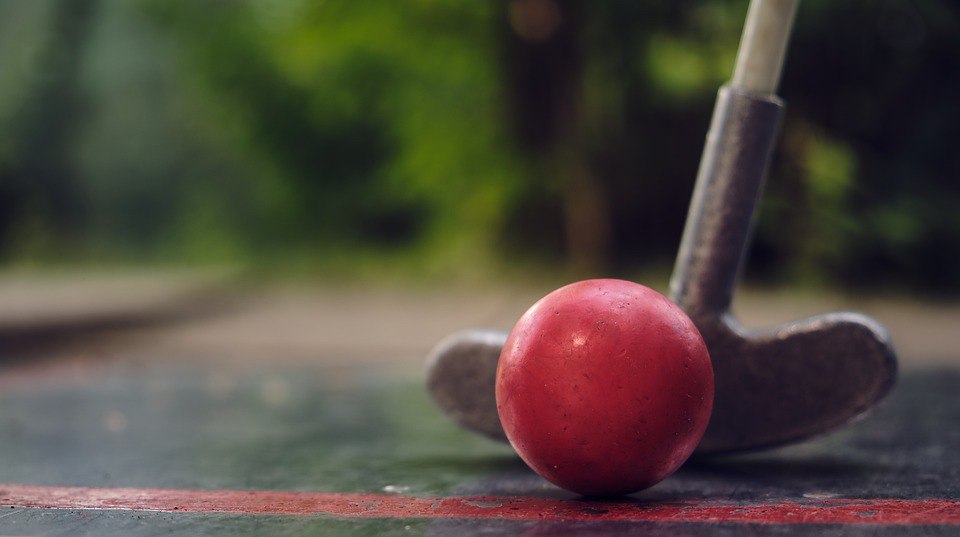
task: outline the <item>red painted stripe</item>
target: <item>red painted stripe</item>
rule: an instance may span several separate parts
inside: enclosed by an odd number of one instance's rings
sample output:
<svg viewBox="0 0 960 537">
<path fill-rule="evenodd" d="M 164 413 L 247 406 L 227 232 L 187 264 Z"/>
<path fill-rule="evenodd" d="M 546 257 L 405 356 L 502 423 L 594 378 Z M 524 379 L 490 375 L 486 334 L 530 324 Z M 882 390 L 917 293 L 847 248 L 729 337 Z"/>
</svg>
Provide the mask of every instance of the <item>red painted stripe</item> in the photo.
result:
<svg viewBox="0 0 960 537">
<path fill-rule="evenodd" d="M 954 525 L 960 525 L 960 500 L 942 499 L 914 500 L 882 499 L 838 499 L 739 504 L 712 500 L 650 501 L 638 500 L 602 501 L 563 500 L 522 497 L 415 497 L 383 494 L 221 490 L 213 491 L 158 489 L 59 487 L 14 484 L 0 484 L 0 504 L 18 507 L 72 509 L 112 509 L 171 512 L 291 515 L 299 516 L 322 515 L 349 518 L 448 518 L 499 519 L 523 521 L 642 521 L 708 523 L 786 524 Z"/>
</svg>

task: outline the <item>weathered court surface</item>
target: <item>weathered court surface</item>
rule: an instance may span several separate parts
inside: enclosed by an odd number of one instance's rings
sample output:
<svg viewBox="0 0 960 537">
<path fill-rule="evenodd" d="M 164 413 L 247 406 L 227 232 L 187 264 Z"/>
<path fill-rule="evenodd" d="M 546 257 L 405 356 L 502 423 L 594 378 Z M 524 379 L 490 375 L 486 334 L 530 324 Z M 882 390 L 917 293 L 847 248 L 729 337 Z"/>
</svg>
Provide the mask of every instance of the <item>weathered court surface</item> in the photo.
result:
<svg viewBox="0 0 960 537">
<path fill-rule="evenodd" d="M 321 534 L 456 535 L 959 535 L 960 521 L 960 364 L 957 360 L 957 309 L 877 302 L 870 312 L 889 325 L 903 356 L 904 372 L 891 397 L 871 417 L 819 440 L 758 454 L 693 461 L 657 487 L 621 500 L 587 501 L 555 488 L 525 468 L 507 447 L 456 429 L 431 405 L 421 384 L 421 355 L 438 337 L 460 326 L 509 323 L 532 298 L 523 293 L 475 293 L 476 306 L 465 313 L 463 293 L 353 291 L 285 294 L 212 301 L 191 290 L 118 293 L 120 301 L 105 288 L 76 294 L 77 308 L 55 298 L 45 309 L 43 293 L 24 291 L 17 301 L 36 296 L 34 313 L 4 305 L 0 322 L 0 535 L 317 535 Z M 740 315 L 774 321 L 824 308 L 822 303 L 783 306 L 784 301 L 756 298 Z"/>
</svg>

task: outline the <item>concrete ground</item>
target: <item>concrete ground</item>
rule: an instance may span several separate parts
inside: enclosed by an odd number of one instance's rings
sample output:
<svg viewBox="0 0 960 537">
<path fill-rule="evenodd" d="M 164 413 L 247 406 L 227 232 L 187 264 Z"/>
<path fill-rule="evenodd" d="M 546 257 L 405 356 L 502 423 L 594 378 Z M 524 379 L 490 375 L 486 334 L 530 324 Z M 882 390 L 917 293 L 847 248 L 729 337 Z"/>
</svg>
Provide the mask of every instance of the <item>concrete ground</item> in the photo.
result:
<svg viewBox="0 0 960 537">
<path fill-rule="evenodd" d="M 959 305 L 754 292 L 739 293 L 735 309 L 747 325 L 759 327 L 844 307 L 873 315 L 891 331 L 905 370 L 900 385 L 874 415 L 838 432 L 790 447 L 755 454 L 694 461 L 656 487 L 621 500 L 588 501 L 554 487 L 526 468 L 507 446 L 458 430 L 432 406 L 422 386 L 422 363 L 432 344 L 451 332 L 470 327 L 508 328 L 529 305 L 551 289 L 532 286 L 401 287 L 352 285 L 239 287 L 215 272 L 0 277 L 0 535 L 630 535 L 955 535 L 960 523 L 960 435 L 953 425 L 960 417 Z"/>
<path fill-rule="evenodd" d="M 329 365 L 330 360 L 352 363 L 360 359 L 409 370 L 419 367 L 431 346 L 448 334 L 467 328 L 490 328 L 507 330 L 530 305 L 553 288 L 546 285 L 419 286 L 402 287 L 370 284 L 278 285 L 243 288 L 230 283 L 226 273 L 169 272 L 46 276 L 0 275 L 0 356 L 104 354 L 114 356 L 145 348 L 165 356 L 164 360 L 195 359 L 237 362 L 267 360 L 274 364 Z M 733 310 L 746 326 L 760 328 L 830 311 L 852 310 L 870 314 L 890 331 L 904 368 L 960 364 L 960 302 L 933 304 L 899 298 L 848 298 L 834 295 L 746 290 L 737 294 Z"/>
</svg>

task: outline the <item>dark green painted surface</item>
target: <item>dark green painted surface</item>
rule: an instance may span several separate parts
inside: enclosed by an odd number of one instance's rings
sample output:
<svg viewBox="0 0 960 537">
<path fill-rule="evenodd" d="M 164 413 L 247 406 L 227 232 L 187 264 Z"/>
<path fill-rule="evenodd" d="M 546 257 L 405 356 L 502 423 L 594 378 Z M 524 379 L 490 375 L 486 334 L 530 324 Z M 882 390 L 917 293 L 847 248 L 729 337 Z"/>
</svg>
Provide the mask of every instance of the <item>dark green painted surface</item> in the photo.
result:
<svg viewBox="0 0 960 537">
<path fill-rule="evenodd" d="M 441 417 L 412 377 L 396 379 L 370 371 L 304 369 L 280 373 L 243 370 L 236 372 L 186 367 L 139 370 L 119 369 L 84 382 L 19 389 L 0 397 L 0 481 L 32 484 L 143 487 L 261 489 L 380 492 L 388 485 L 408 494 L 429 495 L 450 493 L 465 481 L 519 465 L 508 447 L 459 432 Z"/>
<path fill-rule="evenodd" d="M 423 535 L 429 528 L 428 522 L 416 520 L 344 520 L 324 518 L 260 516 L 256 517 L 112 511 L 88 511 L 26 509 L 0 515 L 0 535 L 13 536 L 76 537 L 117 536 L 134 537 L 216 535 L 289 537 L 298 536 L 343 535 L 396 536 Z"/>
<path fill-rule="evenodd" d="M 376 492 L 393 491 L 409 495 L 506 494 L 571 497 L 525 469 L 507 447 L 457 430 L 434 409 L 414 375 L 391 376 L 387 370 L 322 368 L 276 371 L 265 368 L 226 370 L 198 366 L 111 367 L 83 380 L 24 382 L 0 394 L 0 482 L 57 485 Z M 769 501 L 815 495 L 894 498 L 960 498 L 960 372 L 943 370 L 909 374 L 876 414 L 847 429 L 817 441 L 767 453 L 695 462 L 641 496 L 649 498 L 698 498 Z M 631 533 L 666 535 L 762 535 L 838 533 L 838 527 L 714 526 L 699 524 L 634 524 L 612 523 L 547 524 L 452 520 L 415 521 L 180 514 L 13 509 L 0 513 L 0 535 L 311 535 L 334 534 L 383 535 L 429 534 L 434 535 L 615 535 Z M 956 528 L 885 528 L 857 526 L 844 528 L 845 535 L 955 534 Z"/>
<path fill-rule="evenodd" d="M 602 536 L 699 537 L 754 537 L 836 535 L 847 537 L 899 537 L 917 535 L 952 537 L 957 535 L 956 527 L 803 526 L 747 526 L 736 524 L 707 525 L 703 524 L 601 522 L 594 523 L 518 522 L 452 520 L 438 521 L 404 520 L 341 520 L 325 518 L 276 517 L 272 516 L 248 517 L 183 514 L 39 510 L 20 510 L 0 520 L 0 532 L 12 536 L 75 537 L 120 536 L 131 537 L 183 537 L 199 535 L 262 536 L 280 537 L 334 535 L 367 536 L 414 536 L 419 535 L 468 537 L 521 535 L 531 537 L 598 537 Z"/>
</svg>

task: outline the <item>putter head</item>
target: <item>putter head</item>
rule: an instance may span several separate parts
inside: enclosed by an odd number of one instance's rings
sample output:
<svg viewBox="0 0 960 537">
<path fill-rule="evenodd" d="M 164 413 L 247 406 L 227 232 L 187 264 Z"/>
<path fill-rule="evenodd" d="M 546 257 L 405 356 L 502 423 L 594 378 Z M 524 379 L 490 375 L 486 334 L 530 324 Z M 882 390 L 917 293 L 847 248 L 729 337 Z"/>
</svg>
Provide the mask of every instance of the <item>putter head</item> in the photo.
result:
<svg viewBox="0 0 960 537">
<path fill-rule="evenodd" d="M 506 442 L 506 436 L 501 426 L 495 400 L 495 377 L 500 354 L 507 337 L 507 333 L 479 330 L 465 330 L 451 335 L 439 342 L 427 358 L 427 388 L 437 405 L 455 422 L 462 427 L 490 438 Z"/>
<path fill-rule="evenodd" d="M 703 454 L 760 449 L 794 442 L 829 431 L 862 417 L 890 391 L 896 378 L 897 362 L 887 331 L 872 319 L 858 313 L 838 312 L 821 315 L 767 330 L 751 330 L 742 326 L 730 314 L 704 319 L 694 319 L 711 353 L 715 377 L 715 399 L 712 419 L 696 453 Z"/>
<path fill-rule="evenodd" d="M 767 330 L 748 330 L 728 314 L 694 320 L 710 350 L 715 376 L 715 396 L 712 419 L 696 453 L 702 455 L 763 449 L 798 441 L 830 431 L 864 416 L 893 386 L 897 372 L 896 357 L 887 332 L 874 320 L 861 314 L 840 312 L 822 315 Z M 508 334 L 502 332 L 471 330 L 454 334 L 440 342 L 431 353 L 428 362 L 427 386 L 438 406 L 462 427 L 496 440 L 506 441 L 497 412 L 495 398 L 495 379 L 498 359 Z"/>
</svg>

